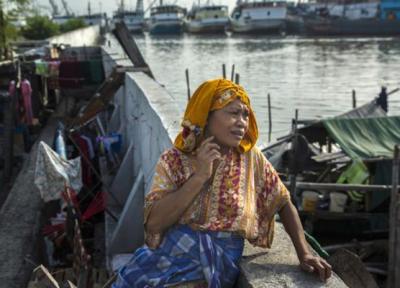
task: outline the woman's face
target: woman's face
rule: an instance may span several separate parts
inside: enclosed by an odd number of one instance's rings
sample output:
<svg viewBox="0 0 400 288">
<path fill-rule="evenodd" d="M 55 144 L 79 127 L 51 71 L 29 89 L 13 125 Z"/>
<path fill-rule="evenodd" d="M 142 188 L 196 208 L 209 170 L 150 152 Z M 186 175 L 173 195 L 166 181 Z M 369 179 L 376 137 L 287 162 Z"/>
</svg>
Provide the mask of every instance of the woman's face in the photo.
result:
<svg viewBox="0 0 400 288">
<path fill-rule="evenodd" d="M 238 147 L 241 141 L 245 135 L 247 131 L 249 122 L 249 111 L 246 105 L 237 99 L 228 104 L 224 108 L 211 112 L 208 118 L 207 129 L 206 133 L 210 136 L 214 136 L 217 143 L 222 146 L 229 147 Z"/>
</svg>

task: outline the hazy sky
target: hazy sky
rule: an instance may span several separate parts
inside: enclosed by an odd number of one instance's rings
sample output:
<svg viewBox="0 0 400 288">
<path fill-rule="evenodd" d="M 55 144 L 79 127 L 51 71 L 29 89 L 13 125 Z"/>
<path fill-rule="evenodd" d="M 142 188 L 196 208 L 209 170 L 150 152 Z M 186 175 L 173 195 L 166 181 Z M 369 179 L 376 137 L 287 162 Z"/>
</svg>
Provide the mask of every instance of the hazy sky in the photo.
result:
<svg viewBox="0 0 400 288">
<path fill-rule="evenodd" d="M 112 12 L 117 9 L 117 3 L 120 3 L 120 0 L 91 0 L 91 7 L 92 13 L 102 12 L 106 12 L 108 16 L 112 16 Z M 88 0 L 65 0 L 72 11 L 77 15 L 83 14 L 87 14 Z M 34 5 L 42 11 L 48 10 L 48 13 L 50 13 L 50 4 L 48 0 L 32 0 L 33 5 Z M 209 2 L 216 4 L 221 4 L 228 5 L 230 10 L 235 6 L 236 0 L 212 0 Z M 198 2 L 198 0 L 176 0 L 176 4 L 183 6 L 188 8 L 191 7 L 194 1 Z M 136 5 L 136 0 L 125 0 L 125 7 L 133 9 Z M 54 0 L 58 7 L 60 11 L 64 12 L 61 0 Z M 145 10 L 152 0 L 144 0 L 144 4 Z M 162 0 L 166 3 L 171 4 L 175 2 L 175 0 Z M 201 0 L 201 3 L 205 3 L 208 1 Z"/>
</svg>

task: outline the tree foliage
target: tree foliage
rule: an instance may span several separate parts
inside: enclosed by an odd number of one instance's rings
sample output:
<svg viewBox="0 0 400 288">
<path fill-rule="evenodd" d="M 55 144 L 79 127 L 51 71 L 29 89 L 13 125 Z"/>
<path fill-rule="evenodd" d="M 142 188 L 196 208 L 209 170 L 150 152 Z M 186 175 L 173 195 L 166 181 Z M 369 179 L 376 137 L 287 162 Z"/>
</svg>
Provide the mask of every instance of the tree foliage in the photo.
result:
<svg viewBox="0 0 400 288">
<path fill-rule="evenodd" d="M 72 18 L 65 22 L 65 23 L 60 25 L 60 32 L 63 33 L 64 33 L 78 29 L 83 28 L 87 26 L 83 19 L 79 18 Z"/>
<path fill-rule="evenodd" d="M 31 17 L 26 18 L 26 22 L 27 22 L 26 26 L 21 29 L 22 34 L 25 38 L 33 40 L 40 40 L 48 38 L 55 35 L 59 33 L 59 25 L 51 21 L 48 16 L 35 15 Z"/>
<path fill-rule="evenodd" d="M 17 13 L 26 7 L 30 0 L 7 0 L 7 5 L 13 5 L 13 8 L 9 11 L 5 11 L 4 6 L 4 0 L 0 0 L 0 60 L 7 57 L 7 52 L 8 42 L 17 38 L 18 36 L 18 31 L 14 26 L 9 23 L 9 15 L 14 14 L 12 13 Z"/>
</svg>

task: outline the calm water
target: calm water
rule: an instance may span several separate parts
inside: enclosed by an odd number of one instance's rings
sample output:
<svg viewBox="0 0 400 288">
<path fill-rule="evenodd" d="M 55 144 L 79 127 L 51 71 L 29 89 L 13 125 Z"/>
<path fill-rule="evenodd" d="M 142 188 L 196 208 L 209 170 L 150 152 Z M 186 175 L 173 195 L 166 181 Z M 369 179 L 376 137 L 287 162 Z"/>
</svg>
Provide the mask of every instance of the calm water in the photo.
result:
<svg viewBox="0 0 400 288">
<path fill-rule="evenodd" d="M 295 109 L 299 109 L 299 118 L 310 119 L 336 115 L 351 109 L 352 103 L 351 91 L 355 88 L 357 95 L 357 105 L 365 103 L 378 94 L 382 85 L 387 86 L 389 91 L 400 86 L 400 38 L 327 38 L 269 37 L 259 36 L 253 37 L 197 36 L 185 35 L 180 37 L 156 38 L 148 35 L 135 38 L 146 60 L 152 69 L 156 79 L 166 87 L 175 98 L 179 106 L 184 109 L 187 100 L 187 90 L 184 69 L 189 68 L 191 92 L 205 80 L 222 76 L 222 63 L 227 64 L 227 73 L 230 77 L 232 64 L 235 64 L 236 70 L 240 75 L 240 82 L 250 94 L 260 129 L 260 143 L 266 143 L 268 131 L 267 114 L 267 94 L 270 93 L 272 101 L 272 139 L 287 133 L 290 128 L 290 123 L 295 113 Z M 389 98 L 390 115 L 400 115 L 400 91 Z"/>
</svg>

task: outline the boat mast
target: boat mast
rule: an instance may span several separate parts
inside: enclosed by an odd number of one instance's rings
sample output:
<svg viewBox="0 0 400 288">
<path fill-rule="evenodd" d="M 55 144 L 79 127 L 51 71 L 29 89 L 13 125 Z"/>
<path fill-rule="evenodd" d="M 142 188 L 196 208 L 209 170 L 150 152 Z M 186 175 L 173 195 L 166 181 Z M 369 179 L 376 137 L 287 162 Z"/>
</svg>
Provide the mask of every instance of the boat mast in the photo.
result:
<svg viewBox="0 0 400 288">
<path fill-rule="evenodd" d="M 136 5 L 136 12 L 140 12 L 143 13 L 144 9 L 143 0 L 137 0 Z"/>
</svg>

